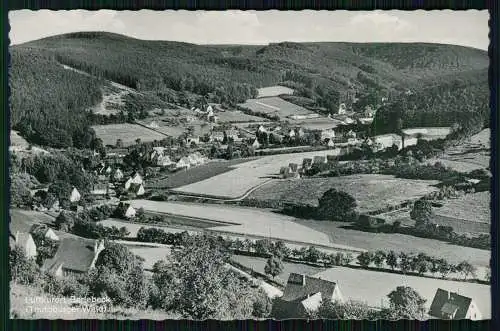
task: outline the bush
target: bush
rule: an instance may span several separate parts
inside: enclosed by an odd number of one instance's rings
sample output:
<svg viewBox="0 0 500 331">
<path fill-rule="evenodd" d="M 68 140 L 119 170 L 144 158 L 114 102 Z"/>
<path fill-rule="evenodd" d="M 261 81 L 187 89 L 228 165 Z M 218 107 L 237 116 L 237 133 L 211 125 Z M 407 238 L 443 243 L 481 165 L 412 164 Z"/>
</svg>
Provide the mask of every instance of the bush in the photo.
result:
<svg viewBox="0 0 500 331">
<path fill-rule="evenodd" d="M 15 247 L 9 251 L 9 260 L 10 280 L 12 280 L 19 284 L 28 285 L 36 283 L 40 278 L 40 274 L 38 266 L 33 258 L 28 258 L 25 253 L 23 249 L 19 247 Z"/>
</svg>

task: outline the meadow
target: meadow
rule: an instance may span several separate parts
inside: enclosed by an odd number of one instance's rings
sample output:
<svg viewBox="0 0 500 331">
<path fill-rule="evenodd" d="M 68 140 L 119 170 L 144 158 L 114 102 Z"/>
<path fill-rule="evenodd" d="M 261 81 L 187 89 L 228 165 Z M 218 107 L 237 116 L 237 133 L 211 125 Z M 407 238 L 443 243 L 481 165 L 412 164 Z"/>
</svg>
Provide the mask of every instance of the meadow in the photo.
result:
<svg viewBox="0 0 500 331">
<path fill-rule="evenodd" d="M 115 145 L 118 139 L 122 140 L 124 146 L 134 145 L 137 139 L 141 139 L 142 142 L 148 142 L 156 140 L 160 141 L 166 137 L 166 135 L 157 132 L 139 125 L 135 124 L 123 123 L 125 124 L 97 125 L 92 127 L 96 133 L 97 137 L 103 140 L 104 145 Z"/>
<path fill-rule="evenodd" d="M 282 118 L 288 117 L 292 115 L 303 115 L 312 114 L 314 113 L 300 106 L 293 104 L 278 97 L 265 97 L 267 98 L 252 99 L 248 99 L 245 103 L 238 105 L 243 108 L 249 109 L 253 112 L 258 113 L 270 114 L 269 115 L 275 114 Z"/>
<path fill-rule="evenodd" d="M 290 95 L 293 94 L 294 90 L 290 88 L 282 86 L 277 85 L 275 86 L 271 86 L 257 89 L 258 94 L 258 98 L 269 97 L 280 96 L 278 95 L 286 94 Z"/>
</svg>

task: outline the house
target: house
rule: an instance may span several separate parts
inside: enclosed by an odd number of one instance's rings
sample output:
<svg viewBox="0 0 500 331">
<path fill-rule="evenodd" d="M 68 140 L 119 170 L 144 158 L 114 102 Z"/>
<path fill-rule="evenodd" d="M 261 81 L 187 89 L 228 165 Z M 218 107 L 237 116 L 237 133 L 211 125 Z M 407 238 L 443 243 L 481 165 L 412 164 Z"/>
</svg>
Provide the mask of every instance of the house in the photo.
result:
<svg viewBox="0 0 500 331">
<path fill-rule="evenodd" d="M 298 318 L 304 318 L 308 317 L 308 313 L 316 311 L 324 300 L 328 300 L 334 302 L 344 302 L 343 296 L 337 283 L 301 274 L 291 273 L 289 277 L 282 297 L 276 299 L 275 303 L 273 304 L 271 316 L 277 319 Z"/>
<path fill-rule="evenodd" d="M 195 166 L 201 164 L 201 160 L 195 155 L 194 154 L 190 154 L 189 156 L 188 154 L 188 159 L 190 166 Z"/>
<path fill-rule="evenodd" d="M 372 124 L 374 119 L 372 118 L 358 118 L 358 120 L 359 124 L 364 125 L 368 125 Z"/>
<path fill-rule="evenodd" d="M 37 248 L 32 236 L 30 233 L 17 231 L 14 234 L 10 233 L 9 240 L 10 248 L 13 249 L 17 247 L 21 248 L 26 256 L 26 257 L 31 258 L 35 258 L 37 255 Z"/>
<path fill-rule="evenodd" d="M 122 202 L 118 205 L 117 210 L 118 208 L 118 214 L 121 215 L 126 218 L 131 218 L 135 217 L 136 213 L 136 210 L 128 203 L 122 203 Z"/>
<path fill-rule="evenodd" d="M 373 109 L 371 105 L 366 105 L 364 111 L 364 115 L 366 118 L 370 118 L 374 117 L 375 113 L 375 109 Z"/>
<path fill-rule="evenodd" d="M 186 139 L 186 143 L 189 147 L 193 142 L 195 145 L 199 145 L 200 143 L 200 138 L 198 137 L 187 137 Z"/>
<path fill-rule="evenodd" d="M 327 139 L 331 139 L 335 138 L 335 133 L 334 129 L 326 129 L 321 131 L 321 140 L 324 141 Z"/>
<path fill-rule="evenodd" d="M 327 163 L 332 164 L 332 163 L 336 163 L 338 159 L 336 155 L 328 155 L 326 156 L 327 162 Z"/>
<path fill-rule="evenodd" d="M 259 149 L 261 146 L 257 139 L 254 139 L 254 140 L 251 145 L 254 149 Z"/>
<path fill-rule="evenodd" d="M 119 180 L 123 179 L 124 175 L 122 171 L 121 170 L 117 168 L 114 173 L 113 175 L 113 179 L 115 180 Z"/>
<path fill-rule="evenodd" d="M 129 189 L 129 192 L 131 192 L 137 196 L 141 196 L 144 195 L 145 191 L 143 185 L 144 184 L 140 184 L 132 183 Z"/>
<path fill-rule="evenodd" d="M 143 184 L 143 180 L 141 175 L 138 172 L 134 172 L 125 183 L 124 186 L 125 190 L 129 190 L 131 185 L 134 184 Z"/>
<path fill-rule="evenodd" d="M 100 196 L 106 195 L 108 191 L 108 185 L 104 183 L 99 183 L 94 185 L 91 191 L 92 196 L 93 195 Z"/>
<path fill-rule="evenodd" d="M 262 125 L 260 125 L 258 129 L 258 132 L 262 133 L 266 132 L 264 133 L 267 133 L 267 129 Z"/>
<path fill-rule="evenodd" d="M 289 166 L 288 166 L 290 170 L 290 172 L 295 173 L 299 172 L 298 171 L 298 164 L 294 163 L 289 163 Z"/>
<path fill-rule="evenodd" d="M 397 145 L 399 150 L 402 148 L 402 141 L 401 136 L 394 134 L 385 134 L 383 135 L 379 135 L 372 138 L 374 145 L 377 146 L 377 149 L 381 150 L 392 147 L 393 145 Z"/>
<path fill-rule="evenodd" d="M 439 288 L 438 288 L 431 304 L 429 314 L 432 317 L 440 319 L 463 319 L 478 320 L 482 319 L 482 315 L 473 299 L 462 295 Z"/>
<path fill-rule="evenodd" d="M 62 277 L 87 273 L 89 271 L 95 267 L 95 264 L 100 253 L 105 249 L 103 240 L 94 240 L 78 237 L 66 237 L 68 238 L 63 238 L 53 258 L 47 259 L 42 266 L 42 270 L 57 277 Z"/>
<path fill-rule="evenodd" d="M 208 113 L 212 113 L 213 115 L 213 111 L 214 111 L 212 106 L 210 105 L 208 105 L 206 109 L 206 110 Z"/>
<path fill-rule="evenodd" d="M 288 137 L 290 138 L 294 138 L 296 135 L 297 134 L 295 130 L 294 129 L 290 129 L 287 134 Z"/>
<path fill-rule="evenodd" d="M 224 140 L 224 133 L 219 131 L 214 131 L 216 132 L 212 132 L 211 137 L 210 136 L 211 141 L 216 141 L 223 142 Z"/>
<path fill-rule="evenodd" d="M 326 163 L 326 157 L 324 156 L 314 156 L 313 160 L 313 164 L 319 164 Z"/>
<path fill-rule="evenodd" d="M 338 108 L 338 114 L 341 115 L 345 114 L 347 110 L 346 104 L 345 103 L 341 103 Z"/>
<path fill-rule="evenodd" d="M 284 138 L 284 136 L 275 132 L 272 132 L 269 137 L 269 140 L 274 143 L 282 143 Z"/>
<path fill-rule="evenodd" d="M 32 226 L 31 229 L 30 233 L 38 232 L 42 232 L 45 238 L 55 241 L 59 241 L 60 240 L 53 230 L 46 225 L 44 224 L 36 224 Z"/>
<path fill-rule="evenodd" d="M 186 157 L 182 157 L 176 164 L 176 168 L 178 169 L 182 169 L 184 168 L 186 169 L 190 168 L 190 162 L 189 158 L 185 156 Z"/>
<path fill-rule="evenodd" d="M 334 141 L 333 139 L 328 138 L 324 141 L 326 141 L 326 145 L 329 147 L 333 147 L 335 146 Z"/>
<path fill-rule="evenodd" d="M 155 121 L 153 121 L 147 126 L 154 129 L 155 129 L 159 128 L 159 124 Z"/>
<path fill-rule="evenodd" d="M 76 188 L 77 187 L 73 187 L 72 191 L 69 198 L 70 202 L 73 203 L 80 201 L 81 197 L 80 193 L 79 192 Z"/>
<path fill-rule="evenodd" d="M 239 132 L 236 130 L 227 130 L 226 133 L 226 137 L 229 139 L 231 139 L 235 142 L 240 142 L 242 140 L 239 136 Z"/>
</svg>

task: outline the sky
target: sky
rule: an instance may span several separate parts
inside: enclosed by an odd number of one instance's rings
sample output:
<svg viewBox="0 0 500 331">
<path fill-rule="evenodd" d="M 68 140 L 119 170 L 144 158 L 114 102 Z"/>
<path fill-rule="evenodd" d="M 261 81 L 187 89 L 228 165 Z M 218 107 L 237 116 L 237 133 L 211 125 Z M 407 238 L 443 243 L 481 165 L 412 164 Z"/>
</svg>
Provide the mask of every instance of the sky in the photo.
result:
<svg viewBox="0 0 500 331">
<path fill-rule="evenodd" d="M 153 11 L 149 10 L 131 11 L 114 11 L 110 10 L 88 11 L 82 10 L 60 11 L 43 10 L 37 11 L 20 10 L 8 12 L 11 28 L 9 36 L 12 45 L 64 33 L 82 31 L 104 31 L 122 34 L 140 39 L 179 41 L 200 44 L 267 44 L 271 42 L 293 41 L 297 42 L 332 41 L 357 42 L 425 42 L 462 45 L 487 50 L 489 43 L 488 11 L 484 10 L 453 11 L 449 10 L 435 11 L 316 11 L 309 10 L 299 11 Z"/>
</svg>

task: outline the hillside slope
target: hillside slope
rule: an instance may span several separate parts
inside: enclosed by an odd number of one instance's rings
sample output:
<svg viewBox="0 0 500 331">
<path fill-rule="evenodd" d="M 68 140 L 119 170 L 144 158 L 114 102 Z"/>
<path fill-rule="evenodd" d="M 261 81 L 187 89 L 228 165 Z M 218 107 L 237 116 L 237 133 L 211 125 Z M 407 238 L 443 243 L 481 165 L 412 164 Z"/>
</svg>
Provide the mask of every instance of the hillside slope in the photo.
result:
<svg viewBox="0 0 500 331">
<path fill-rule="evenodd" d="M 281 84 L 294 88 L 298 95 L 309 98 L 318 105 L 332 111 L 350 95 L 375 97 L 379 101 L 381 96 L 396 96 L 411 88 L 423 101 L 430 95 L 456 94 L 451 79 L 468 91 L 470 86 L 471 95 L 482 100 L 467 106 L 466 114 L 480 114 L 478 122 L 483 123 L 487 112 L 481 107 L 488 102 L 486 96 L 488 92 L 487 71 L 489 60 L 486 52 L 461 46 L 415 43 L 384 43 L 366 44 L 344 43 L 279 43 L 266 46 L 244 46 L 198 45 L 176 42 L 139 40 L 111 33 L 93 32 L 83 32 L 55 36 L 11 47 L 13 58 L 12 83 L 13 91 L 13 126 L 20 126 L 19 119 L 46 113 L 48 109 L 68 109 L 68 105 L 81 109 L 99 103 L 99 77 L 93 81 L 81 82 L 85 78 L 58 73 L 62 78 L 47 86 L 43 80 L 49 67 L 56 73 L 55 65 L 63 64 L 124 85 L 164 101 L 186 103 L 182 100 L 184 92 L 207 96 L 211 101 L 234 104 L 256 96 L 256 88 L 272 85 Z M 433 106 L 415 106 L 424 113 L 444 112 L 443 118 L 457 115 L 447 110 L 455 109 L 458 98 L 452 97 L 440 103 L 436 101 Z M 378 125 L 390 127 L 394 112 L 388 108 L 378 114 Z M 416 116 L 403 114 L 406 124 L 416 120 L 415 126 L 425 122 Z M 37 106 L 29 107 L 31 115 L 26 115 L 27 111 L 21 99 L 27 98 Z M 29 139 L 30 128 L 18 127 L 19 131 Z M 25 86 L 21 82 L 34 75 L 38 78 Z M 37 97 L 44 91 L 49 90 L 52 97 Z M 82 87 L 85 92 L 77 95 L 70 91 L 76 91 Z M 42 66 L 36 62 L 39 57 L 44 57 Z M 34 122 L 35 132 L 40 132 Z M 61 122 L 67 115 L 60 115 Z"/>
</svg>

